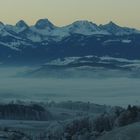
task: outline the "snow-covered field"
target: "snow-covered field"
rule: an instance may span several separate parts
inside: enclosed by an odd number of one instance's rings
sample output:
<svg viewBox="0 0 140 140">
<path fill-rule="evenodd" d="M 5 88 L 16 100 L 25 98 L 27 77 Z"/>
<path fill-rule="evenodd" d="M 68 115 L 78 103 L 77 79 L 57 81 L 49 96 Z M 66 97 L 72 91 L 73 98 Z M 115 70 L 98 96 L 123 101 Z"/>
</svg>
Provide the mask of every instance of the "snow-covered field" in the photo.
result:
<svg viewBox="0 0 140 140">
<path fill-rule="evenodd" d="M 14 99 L 24 100 L 45 101 L 65 101 L 69 100 L 78 101 L 82 101 L 86 102 L 88 101 L 93 102 L 99 104 L 115 105 L 126 106 L 129 104 L 140 104 L 140 95 L 139 93 L 140 89 L 139 82 L 140 84 L 140 79 L 138 78 L 117 77 L 99 78 L 88 78 L 90 79 L 82 78 L 71 79 L 65 78 L 66 79 L 48 78 L 28 78 L 14 77 L 14 75 L 18 73 L 18 74 L 23 72 L 24 71 L 29 69 L 25 67 L 23 68 L 0 68 L 0 97 L 1 101 L 16 100 Z"/>
<path fill-rule="evenodd" d="M 134 124 L 133 124 L 123 127 L 116 129 L 109 133 L 98 139 L 96 140 L 139 140 L 140 138 L 140 132 L 139 134 L 140 127 L 140 123 L 136 123 Z"/>
</svg>

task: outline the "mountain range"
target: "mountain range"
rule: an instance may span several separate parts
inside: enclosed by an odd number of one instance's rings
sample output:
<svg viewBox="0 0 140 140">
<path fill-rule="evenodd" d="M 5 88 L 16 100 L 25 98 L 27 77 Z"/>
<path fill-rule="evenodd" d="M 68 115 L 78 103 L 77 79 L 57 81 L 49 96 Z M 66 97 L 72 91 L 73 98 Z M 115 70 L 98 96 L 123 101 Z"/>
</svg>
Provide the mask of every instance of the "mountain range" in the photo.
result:
<svg viewBox="0 0 140 140">
<path fill-rule="evenodd" d="M 61 27 L 56 26 L 47 19 L 40 19 L 34 25 L 30 26 L 21 20 L 14 25 L 6 25 L 0 22 L 0 63 L 3 64 L 27 64 L 27 63 L 31 64 L 44 63 L 50 60 L 55 59 L 67 57 L 84 56 L 90 55 L 101 56 L 106 56 L 123 58 L 130 59 L 140 59 L 140 31 L 135 29 L 126 27 L 122 27 L 112 22 L 112 21 L 107 24 L 103 25 L 98 25 L 94 23 L 85 20 L 81 21 L 77 21 L 69 25 Z"/>
</svg>

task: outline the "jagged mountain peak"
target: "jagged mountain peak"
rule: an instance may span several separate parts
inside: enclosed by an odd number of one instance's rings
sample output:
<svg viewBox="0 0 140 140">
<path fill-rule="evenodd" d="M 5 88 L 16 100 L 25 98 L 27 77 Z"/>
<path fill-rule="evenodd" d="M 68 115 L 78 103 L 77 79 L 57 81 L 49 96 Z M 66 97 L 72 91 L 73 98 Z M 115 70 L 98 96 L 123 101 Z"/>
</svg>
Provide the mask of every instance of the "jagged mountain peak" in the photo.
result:
<svg viewBox="0 0 140 140">
<path fill-rule="evenodd" d="M 78 20 L 72 23 L 75 24 L 86 24 L 93 23 L 87 20 Z"/>
<path fill-rule="evenodd" d="M 3 25 L 4 27 L 4 23 L 0 21 L 0 25 Z"/>
<path fill-rule="evenodd" d="M 38 29 L 44 29 L 48 28 L 52 29 L 56 26 L 52 25 L 54 24 L 52 23 L 46 18 L 47 19 L 40 19 L 36 22 L 35 27 Z"/>
<path fill-rule="evenodd" d="M 96 24 L 90 21 L 86 20 L 79 20 L 77 21 L 76 21 L 72 23 L 73 25 L 86 26 L 98 26 Z"/>
<path fill-rule="evenodd" d="M 109 22 L 109 23 L 102 25 L 103 24 L 99 25 L 99 27 L 104 28 L 112 28 L 110 29 L 115 28 L 123 28 L 121 27 L 114 22 L 112 21 Z"/>
<path fill-rule="evenodd" d="M 0 22 L 0 28 L 3 28 L 4 27 L 4 23 Z"/>
<path fill-rule="evenodd" d="M 95 34 L 100 31 L 99 27 L 95 24 L 89 21 L 85 20 L 79 20 L 77 21 L 76 21 L 71 24 L 67 26 L 67 30 L 68 29 L 70 33 L 75 33 L 87 35 L 91 35 L 95 33 Z"/>
<path fill-rule="evenodd" d="M 89 35 L 127 35 L 139 33 L 140 35 L 140 32 L 137 30 L 129 28 L 118 26 L 118 25 L 111 21 L 108 23 L 104 25 L 99 25 L 99 26 L 94 23 L 87 20 L 80 20 L 76 21 L 71 24 L 67 25 L 68 26 L 58 27 L 56 26 L 47 19 L 39 19 L 36 23 L 36 24 L 32 26 L 28 26 L 25 22 L 26 21 L 21 20 L 18 22 L 17 22 L 15 26 L 11 25 L 4 25 L 1 21 L 0 24 L 1 33 L 0 35 L 9 35 L 9 32 L 11 36 L 15 35 L 14 36 L 18 34 L 17 38 L 18 37 L 23 37 L 30 40 L 34 42 L 39 42 L 49 40 L 60 41 L 64 38 L 70 36 L 74 34 Z M 22 36 L 19 36 L 20 35 Z"/>
<path fill-rule="evenodd" d="M 114 26 L 118 26 L 115 22 L 111 21 L 106 25 Z"/>
<path fill-rule="evenodd" d="M 28 27 L 28 26 L 24 20 L 21 20 L 16 23 L 16 27 L 20 28 L 27 27 Z"/>
<path fill-rule="evenodd" d="M 130 28 L 122 27 L 111 21 L 110 22 L 104 25 L 101 25 L 99 26 L 101 30 L 105 30 L 110 33 L 114 35 L 125 35 L 128 34 L 126 35 L 131 34 L 138 32 L 135 30 Z"/>
</svg>

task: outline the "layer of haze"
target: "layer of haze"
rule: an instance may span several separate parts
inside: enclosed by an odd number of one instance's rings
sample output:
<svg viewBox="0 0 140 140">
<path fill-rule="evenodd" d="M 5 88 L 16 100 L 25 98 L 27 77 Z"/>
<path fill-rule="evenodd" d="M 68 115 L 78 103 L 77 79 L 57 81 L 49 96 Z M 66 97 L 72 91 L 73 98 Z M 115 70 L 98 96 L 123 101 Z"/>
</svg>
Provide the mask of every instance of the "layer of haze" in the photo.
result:
<svg viewBox="0 0 140 140">
<path fill-rule="evenodd" d="M 65 25 L 70 23 L 76 20 L 84 20 L 84 19 L 92 21 L 98 24 L 102 23 L 102 24 L 106 23 L 110 21 L 114 21 L 122 26 L 129 26 L 131 27 L 140 28 L 140 0 L 0 0 L 0 20 L 4 22 L 4 23 L 15 24 L 18 20 L 23 19 L 29 24 L 34 24 L 38 19 L 43 18 L 48 18 L 55 24 L 59 26 Z"/>
<path fill-rule="evenodd" d="M 70 100 L 75 101 L 79 101 L 88 102 L 88 101 L 99 104 L 115 105 L 119 106 L 127 106 L 128 104 L 139 105 L 140 103 L 140 96 L 139 92 L 140 90 L 140 79 L 138 78 L 116 77 L 111 76 L 111 77 L 106 78 L 102 76 L 97 78 L 81 78 L 83 77 L 75 78 L 61 78 L 63 79 L 55 78 L 39 78 L 19 77 L 20 73 L 22 75 L 23 72 L 27 71 L 32 69 L 33 68 L 23 67 L 8 67 L 4 68 L 0 67 L 0 102 L 4 102 L 13 100 L 36 101 L 68 101 Z"/>
</svg>

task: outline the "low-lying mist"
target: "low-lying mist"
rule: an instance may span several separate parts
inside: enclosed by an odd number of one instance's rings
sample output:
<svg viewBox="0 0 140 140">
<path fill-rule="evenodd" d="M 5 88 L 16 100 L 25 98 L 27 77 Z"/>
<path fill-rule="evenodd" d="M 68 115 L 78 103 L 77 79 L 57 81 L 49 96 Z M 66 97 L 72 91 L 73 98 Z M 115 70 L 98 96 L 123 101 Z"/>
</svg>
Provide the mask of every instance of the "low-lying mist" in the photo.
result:
<svg viewBox="0 0 140 140">
<path fill-rule="evenodd" d="M 9 101 L 13 100 L 36 101 L 68 101 L 66 100 L 80 101 L 89 102 L 87 101 L 93 102 L 98 104 L 117 105 L 126 106 L 129 104 L 139 104 L 140 102 L 140 92 L 139 94 L 140 89 L 139 82 L 140 84 L 140 79 L 136 78 L 121 77 L 95 78 L 70 78 L 45 78 L 38 78 L 20 77 L 19 75 L 33 68 L 23 67 L 6 67 L 4 68 L 0 68 L 0 98 L 1 102 Z"/>
</svg>

